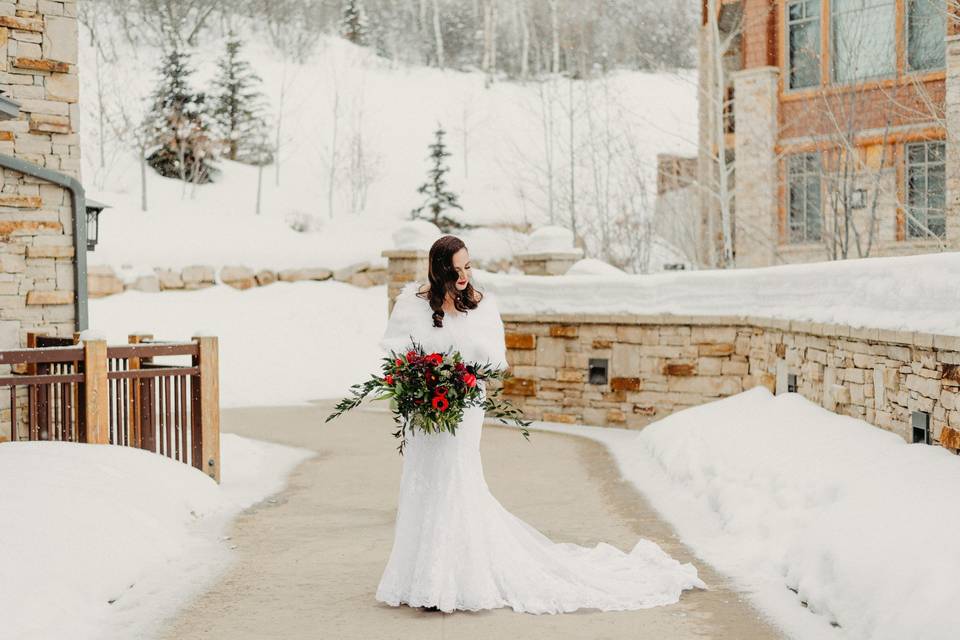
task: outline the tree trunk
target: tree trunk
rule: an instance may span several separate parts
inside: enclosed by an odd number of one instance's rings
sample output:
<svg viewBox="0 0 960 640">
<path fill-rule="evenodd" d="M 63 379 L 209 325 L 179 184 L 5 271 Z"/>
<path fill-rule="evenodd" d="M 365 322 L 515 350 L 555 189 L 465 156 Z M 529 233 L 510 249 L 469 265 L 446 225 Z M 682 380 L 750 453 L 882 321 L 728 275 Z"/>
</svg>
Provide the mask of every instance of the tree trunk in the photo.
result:
<svg viewBox="0 0 960 640">
<path fill-rule="evenodd" d="M 723 66 L 723 52 L 718 21 L 718 0 L 708 0 L 708 22 L 713 49 L 714 69 L 714 81 L 711 86 L 715 93 L 713 102 L 715 142 L 718 149 L 718 187 L 721 218 L 721 229 L 723 245 L 721 263 L 724 268 L 733 266 L 733 256 L 730 203 L 725 141 L 724 108 L 726 97 L 726 84 Z"/>
<path fill-rule="evenodd" d="M 441 27 L 439 7 L 439 0 L 433 0 L 433 24 L 436 47 L 436 54 L 438 67 L 442 69 L 445 67 L 444 56 L 443 41 Z"/>
<path fill-rule="evenodd" d="M 559 73 L 560 69 L 560 48 L 559 25 L 559 21 L 557 4 L 557 0 L 549 0 L 551 20 L 552 48 L 552 64 L 551 73 Z"/>
</svg>

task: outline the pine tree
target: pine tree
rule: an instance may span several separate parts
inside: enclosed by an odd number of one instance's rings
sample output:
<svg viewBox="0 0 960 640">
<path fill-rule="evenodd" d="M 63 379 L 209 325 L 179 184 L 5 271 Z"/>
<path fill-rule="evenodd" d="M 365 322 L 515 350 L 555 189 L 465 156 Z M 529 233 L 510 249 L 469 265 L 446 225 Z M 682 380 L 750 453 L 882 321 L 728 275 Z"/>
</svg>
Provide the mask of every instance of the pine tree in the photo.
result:
<svg viewBox="0 0 960 640">
<path fill-rule="evenodd" d="M 256 165 L 272 163 L 272 153 L 265 158 L 260 140 L 266 138 L 265 97 L 258 87 L 262 82 L 261 78 L 254 72 L 248 62 L 240 58 L 241 41 L 231 34 L 224 56 L 218 62 L 218 74 L 212 83 L 216 92 L 212 112 L 212 117 L 217 135 L 222 145 L 224 154 L 228 159 Z"/>
<path fill-rule="evenodd" d="M 189 79 L 193 72 L 189 65 L 189 55 L 174 49 L 165 58 L 159 70 L 160 84 L 151 96 L 151 108 L 147 118 L 147 128 L 150 145 L 153 150 L 147 157 L 147 163 L 161 175 L 199 184 L 210 183 L 217 170 L 210 164 L 217 159 L 215 146 L 209 131 L 210 124 L 205 112 L 205 94 L 192 91 L 189 85 Z"/>
<path fill-rule="evenodd" d="M 453 209 L 463 210 L 458 200 L 458 196 L 447 188 L 446 176 L 450 170 L 444 161 L 452 155 L 447 151 L 444 139 L 445 131 L 441 125 L 437 127 L 434 144 L 429 145 L 430 153 L 429 158 L 432 162 L 432 167 L 428 172 L 428 180 L 418 188 L 417 192 L 426 196 L 426 201 L 418 208 L 412 210 L 411 217 L 415 219 L 424 217 L 425 211 L 429 216 L 429 220 L 445 233 L 458 228 L 463 228 L 467 226 L 444 213 Z"/>
<path fill-rule="evenodd" d="M 368 30 L 367 19 L 360 0 L 345 0 L 343 7 L 343 15 L 341 19 L 340 32 L 343 37 L 353 43 L 362 46 L 367 45 Z"/>
</svg>

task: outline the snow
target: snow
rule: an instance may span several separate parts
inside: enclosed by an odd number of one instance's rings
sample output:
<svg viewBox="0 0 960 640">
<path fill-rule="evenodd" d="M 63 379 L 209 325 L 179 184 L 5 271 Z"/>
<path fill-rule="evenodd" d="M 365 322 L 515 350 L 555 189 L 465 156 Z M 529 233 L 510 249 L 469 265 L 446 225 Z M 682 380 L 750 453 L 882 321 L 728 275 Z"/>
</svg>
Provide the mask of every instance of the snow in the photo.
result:
<svg viewBox="0 0 960 640">
<path fill-rule="evenodd" d="M 233 559 L 223 534 L 232 516 L 283 488 L 288 472 L 313 452 L 221 434 L 222 482 L 219 486 L 201 472 L 182 463 L 136 448 L 58 442 L 0 443 L 0 603 L 4 637 L 24 639 L 59 638 L 102 640 L 142 637 L 218 575 Z"/>
<path fill-rule="evenodd" d="M 483 285 L 498 294 L 502 313 L 545 314 L 653 314 L 754 316 L 885 329 L 960 335 L 960 317 L 955 313 L 960 294 L 960 252 L 916 256 L 876 258 L 749 269 L 682 272 L 621 276 L 523 276 L 483 272 L 474 274 Z"/>
<path fill-rule="evenodd" d="M 791 637 L 804 639 L 945 640 L 957 637 L 952 605 L 959 595 L 960 549 L 950 542 L 960 523 L 955 497 L 960 489 L 960 467 L 955 456 L 939 447 L 905 443 L 900 437 L 855 419 L 834 414 L 793 393 L 775 397 L 760 387 L 726 399 L 681 411 L 636 432 L 619 429 L 539 423 L 534 427 L 589 437 L 608 445 L 622 475 L 674 526 L 681 540 L 750 595 L 750 599 Z"/>
<path fill-rule="evenodd" d="M 530 254 L 560 252 L 568 252 L 573 250 L 574 244 L 574 237 L 572 231 L 563 227 L 555 226 L 544 226 L 535 230 L 529 237 L 526 251 Z"/>
<path fill-rule="evenodd" d="M 222 285 L 195 291 L 147 293 L 133 291 L 90 301 L 90 326 L 106 335 L 110 344 L 126 343 L 132 328 L 167 341 L 187 340 L 201 334 L 219 336 L 221 402 L 225 407 L 297 405 L 314 399 L 346 396 L 349 386 L 377 369 L 381 355 L 376 345 L 386 326 L 387 293 L 385 285 L 366 289 L 335 281 L 282 283 L 241 291 Z"/>
<path fill-rule="evenodd" d="M 626 276 L 625 272 L 603 261 L 591 258 L 585 258 L 575 263 L 568 270 L 565 275 L 572 276 Z"/>
<path fill-rule="evenodd" d="M 392 235 L 393 245 L 395 249 L 407 250 L 429 250 L 434 241 L 438 239 L 441 235 L 439 228 L 435 225 L 427 221 L 418 219 L 406 223 L 397 228 Z"/>
<path fill-rule="evenodd" d="M 382 266 L 381 251 L 393 247 L 392 234 L 424 200 L 416 190 L 428 174 L 427 147 L 439 122 L 448 130 L 450 181 L 464 208 L 458 219 L 491 227 L 459 233 L 469 245 L 490 251 L 483 259 L 498 260 L 524 248 L 517 231 L 548 222 L 538 178 L 544 156 L 539 83 L 500 82 L 485 90 L 485 74 L 398 65 L 334 37 L 321 36 L 315 54 L 302 64 L 283 59 L 261 36 L 245 37 L 245 55 L 261 78 L 274 115 L 282 114 L 280 164 L 263 170 L 262 214 L 256 215 L 257 168 L 227 161 L 220 162 L 221 173 L 214 184 L 190 187 L 147 171 L 148 212 L 140 212 L 140 168 L 137 155 L 118 142 L 108 126 L 102 164 L 98 131 L 102 112 L 118 123 L 120 106 L 134 122 L 144 97 L 152 91 L 159 52 L 144 44 L 129 45 L 120 26 L 101 25 L 98 36 L 112 38 L 110 62 L 99 60 L 89 38 L 81 35 L 80 65 L 86 69 L 104 68 L 81 84 L 83 173 L 89 196 L 110 205 L 101 218 L 101 241 L 90 257 L 90 265 L 109 265 L 129 279 L 157 268 L 180 268 L 195 264 L 277 269 L 315 267 L 335 269 L 361 261 Z M 693 153 L 696 137 L 696 80 L 691 74 L 618 72 L 608 76 L 606 89 L 626 110 L 622 120 L 639 133 L 635 141 L 640 155 L 630 170 L 641 172 L 651 190 L 655 184 L 657 152 Z M 362 138 L 372 180 L 361 210 L 354 210 L 348 149 Z M 213 37 L 195 49 L 196 86 L 203 87 L 223 49 L 223 42 Z M 578 101 L 588 100 L 584 92 L 602 90 L 577 82 Z M 102 78 L 105 103 L 99 101 L 96 77 Z M 292 230 L 291 220 L 309 229 L 303 233 Z M 339 149 L 332 154 L 335 135 Z"/>
</svg>

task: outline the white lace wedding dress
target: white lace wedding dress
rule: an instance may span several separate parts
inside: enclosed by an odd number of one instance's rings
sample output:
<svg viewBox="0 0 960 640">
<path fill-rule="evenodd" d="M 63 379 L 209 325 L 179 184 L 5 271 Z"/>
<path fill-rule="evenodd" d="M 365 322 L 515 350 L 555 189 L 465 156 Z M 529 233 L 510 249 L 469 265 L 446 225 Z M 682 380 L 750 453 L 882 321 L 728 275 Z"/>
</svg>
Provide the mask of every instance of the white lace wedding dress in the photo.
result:
<svg viewBox="0 0 960 640">
<path fill-rule="evenodd" d="M 517 611 L 537 614 L 567 612 L 582 608 L 609 610 L 641 609 L 678 602 L 682 590 L 704 586 L 693 565 L 676 562 L 651 541 L 640 539 L 628 554 L 604 542 L 591 548 L 569 543 L 554 543 L 535 528 L 508 512 L 489 491 L 483 474 L 479 446 L 484 415 L 483 408 L 467 409 L 455 437 L 446 433 L 409 435 L 405 450 L 393 548 L 376 593 L 376 600 L 392 605 L 436 607 L 445 612 L 510 607 Z M 386 349 L 405 350 L 412 336 L 429 351 L 459 350 L 465 359 L 506 365 L 503 326 L 493 294 L 487 292 L 477 308 L 465 314 L 445 315 L 442 328 L 433 327 L 429 302 L 416 296 L 419 283 L 408 283 L 398 297 L 381 345 Z M 536 446 L 535 433 L 529 446 Z"/>
</svg>

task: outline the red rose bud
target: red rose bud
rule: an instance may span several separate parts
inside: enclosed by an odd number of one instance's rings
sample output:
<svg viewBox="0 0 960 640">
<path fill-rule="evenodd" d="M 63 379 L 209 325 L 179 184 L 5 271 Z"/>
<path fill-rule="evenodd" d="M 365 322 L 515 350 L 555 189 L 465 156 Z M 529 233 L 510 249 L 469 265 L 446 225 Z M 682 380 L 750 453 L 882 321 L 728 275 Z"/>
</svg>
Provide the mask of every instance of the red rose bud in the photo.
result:
<svg viewBox="0 0 960 640">
<path fill-rule="evenodd" d="M 411 350 L 407 352 L 406 357 L 408 362 L 413 362 L 417 356 L 416 352 Z"/>
<path fill-rule="evenodd" d="M 435 393 L 439 396 L 446 396 L 448 390 L 444 387 L 438 387 L 435 389 Z"/>
<path fill-rule="evenodd" d="M 432 403 L 433 408 L 438 410 L 442 412 L 448 408 L 449 404 L 448 400 L 443 396 L 438 395 L 433 398 Z"/>
<path fill-rule="evenodd" d="M 475 375 L 470 373 L 465 373 L 463 376 L 463 380 L 466 385 L 471 388 L 476 386 L 476 380 L 477 380 Z"/>
<path fill-rule="evenodd" d="M 388 374 L 385 377 L 385 383 L 389 385 L 393 385 L 394 381 L 394 379 L 392 375 Z"/>
<path fill-rule="evenodd" d="M 397 367 L 402 367 L 403 365 L 403 360 L 399 359 L 394 360 Z"/>
</svg>

